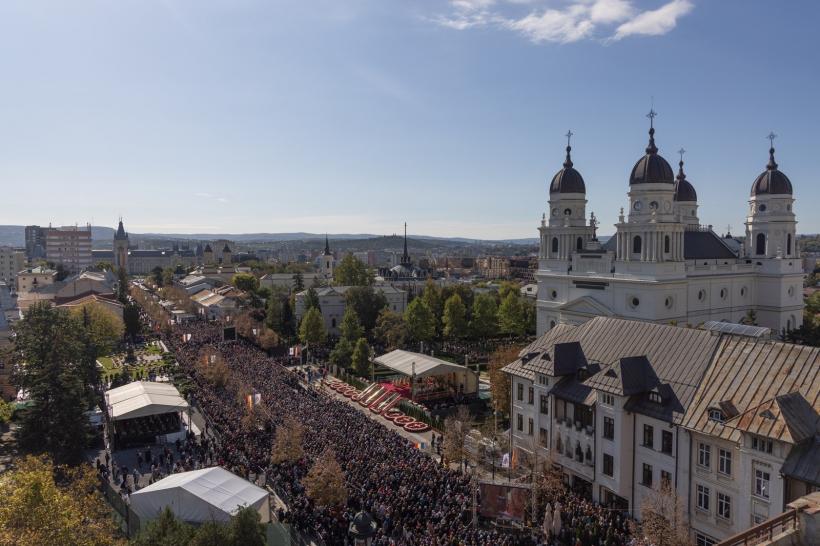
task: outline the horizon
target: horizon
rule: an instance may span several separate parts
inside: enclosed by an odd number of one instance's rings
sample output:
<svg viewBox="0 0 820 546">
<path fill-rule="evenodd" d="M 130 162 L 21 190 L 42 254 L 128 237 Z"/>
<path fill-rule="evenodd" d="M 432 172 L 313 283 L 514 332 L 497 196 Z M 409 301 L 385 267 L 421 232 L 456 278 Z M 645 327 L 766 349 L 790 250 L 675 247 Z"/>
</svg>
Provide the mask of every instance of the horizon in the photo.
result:
<svg viewBox="0 0 820 546">
<path fill-rule="evenodd" d="M 14 0 L 0 5 L 0 50 L 11 52 L 0 75 L 6 99 L 0 107 L 0 176 L 11 196 L 3 224 L 114 225 L 121 215 L 134 233 L 176 234 L 311 233 L 398 233 L 404 220 L 426 236 L 494 240 L 534 238 L 547 205 L 549 181 L 563 162 L 566 130 L 572 129 L 572 160 L 586 181 L 588 205 L 608 232 L 627 201 L 629 169 L 644 153 L 651 105 L 661 114 L 655 121 L 660 152 L 677 171 L 677 148 L 686 148 L 685 171 L 698 192 L 700 221 L 720 232 L 742 233 L 750 186 L 768 160 L 767 134 L 774 130 L 777 162 L 794 184 L 799 232 L 820 233 L 820 218 L 810 206 L 820 200 L 820 189 L 813 182 L 820 75 L 810 69 L 820 42 L 812 27 L 820 7 L 733 1 L 718 4 L 684 0 L 427 0 L 409 5 L 394 1 L 357 0 L 343 4 L 320 0 L 279 7 L 259 0 L 190 2 L 186 1 L 56 4 Z M 766 28 L 765 39 L 749 29 Z"/>
</svg>

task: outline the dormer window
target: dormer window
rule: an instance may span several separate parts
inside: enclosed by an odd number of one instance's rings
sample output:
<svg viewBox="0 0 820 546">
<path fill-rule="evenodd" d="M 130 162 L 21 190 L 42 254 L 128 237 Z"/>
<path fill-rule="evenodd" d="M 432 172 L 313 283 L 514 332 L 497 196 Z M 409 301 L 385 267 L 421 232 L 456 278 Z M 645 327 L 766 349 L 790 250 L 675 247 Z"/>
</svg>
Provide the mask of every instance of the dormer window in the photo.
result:
<svg viewBox="0 0 820 546">
<path fill-rule="evenodd" d="M 714 408 L 709 410 L 709 419 L 716 422 L 721 423 L 725 422 L 725 417 L 722 411 L 718 409 Z"/>
<path fill-rule="evenodd" d="M 662 398 L 660 394 L 661 393 L 655 392 L 654 391 L 649 393 L 649 400 L 654 403 L 658 404 L 662 404 L 663 402 Z"/>
</svg>

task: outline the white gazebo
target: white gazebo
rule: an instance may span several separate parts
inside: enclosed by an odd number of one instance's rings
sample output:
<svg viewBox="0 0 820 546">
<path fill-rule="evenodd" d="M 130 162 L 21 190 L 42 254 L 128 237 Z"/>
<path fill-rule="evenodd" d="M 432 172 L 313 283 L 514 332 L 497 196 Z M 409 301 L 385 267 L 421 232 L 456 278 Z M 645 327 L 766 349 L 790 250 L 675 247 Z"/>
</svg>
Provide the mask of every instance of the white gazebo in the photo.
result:
<svg viewBox="0 0 820 546">
<path fill-rule="evenodd" d="M 143 522 L 157 518 L 166 507 L 170 508 L 175 517 L 186 522 L 196 524 L 212 521 L 227 522 L 243 507 L 252 507 L 259 512 L 262 523 L 269 522 L 269 497 L 267 491 L 219 466 L 187 472 L 173 474 L 147 487 L 137 491 L 130 496 L 130 505 Z"/>
</svg>

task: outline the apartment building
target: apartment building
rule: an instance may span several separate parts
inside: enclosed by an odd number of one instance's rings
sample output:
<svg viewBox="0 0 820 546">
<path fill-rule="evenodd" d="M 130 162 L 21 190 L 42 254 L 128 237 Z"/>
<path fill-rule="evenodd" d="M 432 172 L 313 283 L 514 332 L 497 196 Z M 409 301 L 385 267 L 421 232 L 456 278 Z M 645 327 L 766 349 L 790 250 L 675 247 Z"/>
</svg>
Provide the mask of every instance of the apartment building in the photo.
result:
<svg viewBox="0 0 820 546">
<path fill-rule="evenodd" d="M 61 265 L 70 272 L 80 272 L 92 265 L 92 248 L 91 225 L 82 228 L 77 226 L 67 226 L 59 228 L 49 228 L 45 230 L 46 254 L 46 260 L 57 265 Z"/>
<path fill-rule="evenodd" d="M 639 518 L 645 496 L 663 482 L 670 483 L 686 505 L 694 543 L 706 546 L 781 512 L 789 501 L 820 487 L 820 349 L 773 342 L 754 337 L 605 317 L 598 317 L 578 326 L 559 324 L 522 351 L 504 370 L 511 375 L 511 441 L 514 461 L 538 459 L 561 465 L 566 483 L 583 497 L 626 510 Z M 762 329 L 749 328 L 749 335 L 760 334 Z"/>
<path fill-rule="evenodd" d="M 24 250 L 6 246 L 0 246 L 0 281 L 3 281 L 12 286 L 16 278 L 18 272 L 24 269 L 26 264 L 26 255 Z"/>
</svg>

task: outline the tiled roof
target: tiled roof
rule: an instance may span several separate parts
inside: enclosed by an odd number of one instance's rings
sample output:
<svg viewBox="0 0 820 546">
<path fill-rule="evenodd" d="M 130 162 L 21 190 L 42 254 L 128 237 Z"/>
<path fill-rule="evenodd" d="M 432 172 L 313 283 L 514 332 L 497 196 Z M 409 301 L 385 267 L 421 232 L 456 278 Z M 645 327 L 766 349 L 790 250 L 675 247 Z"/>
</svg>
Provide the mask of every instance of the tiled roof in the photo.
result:
<svg viewBox="0 0 820 546">
<path fill-rule="evenodd" d="M 722 336 L 719 348 L 713 362 L 699 386 L 694 400 L 681 420 L 683 426 L 692 430 L 734 441 L 740 438 L 740 430 L 709 419 L 709 409 L 716 407 L 722 402 L 730 401 L 741 414 L 773 400 L 777 396 L 799 391 L 815 412 L 820 406 L 820 349 L 778 342 L 757 342 L 748 338 L 733 336 Z M 791 434 L 788 426 L 770 427 L 765 433 L 776 440 L 789 441 Z M 750 430 L 765 431 L 760 420 L 748 418 Z M 785 407 L 789 407 L 788 412 L 792 412 L 792 400 L 784 399 L 782 404 L 778 403 L 780 412 Z"/>
</svg>

